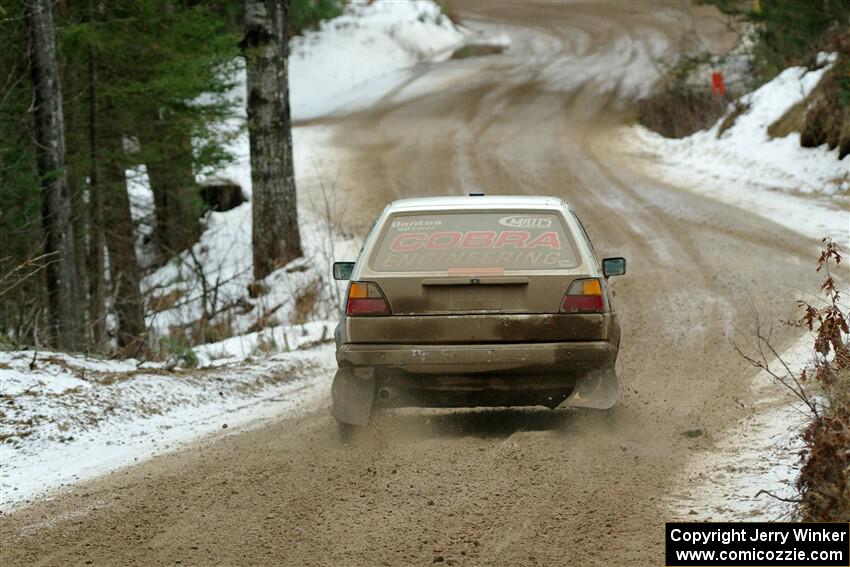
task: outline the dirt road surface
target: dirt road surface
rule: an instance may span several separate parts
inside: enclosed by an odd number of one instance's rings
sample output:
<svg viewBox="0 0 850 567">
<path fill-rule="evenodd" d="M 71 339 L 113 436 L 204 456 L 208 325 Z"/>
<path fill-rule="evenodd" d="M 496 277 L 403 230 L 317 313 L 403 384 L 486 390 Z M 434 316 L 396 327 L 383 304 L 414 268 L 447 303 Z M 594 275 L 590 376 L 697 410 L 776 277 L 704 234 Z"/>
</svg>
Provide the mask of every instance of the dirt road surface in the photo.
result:
<svg viewBox="0 0 850 567">
<path fill-rule="evenodd" d="M 634 89 L 653 77 L 652 61 L 700 30 L 706 43 L 722 39 L 720 21 L 678 3 L 610 2 L 594 3 L 463 2 L 452 6 L 472 26 L 511 36 L 512 46 L 502 55 L 421 65 L 407 92 L 426 79 L 440 87 L 426 95 L 387 100 L 370 112 L 323 121 L 337 128 L 336 148 L 345 158 L 337 189 L 348 196 L 345 225 L 361 233 L 388 199 L 406 196 L 467 193 L 560 195 L 572 203 L 582 217 L 601 255 L 626 255 L 630 273 L 613 283 L 624 332 L 618 371 L 624 387 L 621 403 L 613 412 L 528 410 L 446 411 L 401 411 L 382 414 L 356 447 L 340 445 L 327 409 L 171 454 L 76 487 L 61 496 L 0 517 L 3 567 L 18 565 L 662 565 L 664 521 L 672 515 L 663 502 L 681 468 L 749 407 L 751 369 L 735 354 L 731 343 L 751 337 L 756 310 L 764 322 L 793 317 L 797 289 L 816 289 L 811 258 L 816 245 L 756 216 L 632 174 L 609 148 L 612 128 L 626 120 Z M 793 331 L 778 325 L 774 339 L 779 348 L 793 340 Z M 696 428 L 706 433 L 694 439 L 681 434 Z"/>
</svg>

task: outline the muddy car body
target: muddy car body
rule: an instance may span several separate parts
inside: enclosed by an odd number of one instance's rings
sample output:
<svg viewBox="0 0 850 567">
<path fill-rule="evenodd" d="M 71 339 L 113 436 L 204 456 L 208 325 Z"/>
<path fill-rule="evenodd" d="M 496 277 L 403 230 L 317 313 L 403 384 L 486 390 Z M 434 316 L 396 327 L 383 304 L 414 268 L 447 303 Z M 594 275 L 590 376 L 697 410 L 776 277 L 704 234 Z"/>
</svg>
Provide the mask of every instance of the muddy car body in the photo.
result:
<svg viewBox="0 0 850 567">
<path fill-rule="evenodd" d="M 338 369 L 332 389 L 332 414 L 342 424 L 363 425 L 375 408 L 408 406 L 441 407 L 512 406 L 533 405 L 608 408 L 617 400 L 618 384 L 614 368 L 620 342 L 620 328 L 609 295 L 607 276 L 625 273 L 625 259 L 612 257 L 600 263 L 579 220 L 563 200 L 547 197 L 497 197 L 472 196 L 411 199 L 390 203 L 376 220 L 355 263 L 341 262 L 333 266 L 336 279 L 351 279 L 336 336 Z"/>
</svg>

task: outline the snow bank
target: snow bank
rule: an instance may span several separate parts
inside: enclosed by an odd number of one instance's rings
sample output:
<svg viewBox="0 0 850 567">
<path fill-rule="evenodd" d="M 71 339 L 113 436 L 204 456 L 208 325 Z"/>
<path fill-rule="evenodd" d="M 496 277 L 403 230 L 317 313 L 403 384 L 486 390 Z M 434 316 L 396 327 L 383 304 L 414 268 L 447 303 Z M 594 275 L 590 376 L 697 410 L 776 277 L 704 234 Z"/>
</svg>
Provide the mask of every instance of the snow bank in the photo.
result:
<svg viewBox="0 0 850 567">
<path fill-rule="evenodd" d="M 794 512 L 794 504 L 777 500 L 758 491 L 765 490 L 781 498 L 794 498 L 799 458 L 802 442 L 799 436 L 804 427 L 807 416 L 799 401 L 792 397 L 765 372 L 761 371 L 752 382 L 753 398 L 758 400 L 748 416 L 718 436 L 716 445 L 691 462 L 676 483 L 679 488 L 673 491 L 667 500 L 667 508 L 671 518 L 686 521 L 766 521 L 789 520 Z M 814 359 L 812 335 L 806 334 L 781 356 L 790 369 L 796 370 L 809 366 Z M 776 370 L 781 368 L 775 360 Z"/>
<path fill-rule="evenodd" d="M 643 162 L 643 169 L 665 178 L 674 184 L 750 210 L 809 237 L 820 239 L 827 235 L 847 241 L 850 218 L 850 159 L 838 160 L 838 149 L 830 151 L 825 145 L 817 148 L 802 148 L 799 133 L 772 139 L 767 134 L 768 127 L 809 94 L 816 86 L 835 59 L 834 55 L 820 57 L 823 66 L 815 70 L 797 67 L 787 69 L 773 80 L 738 100 L 739 106 L 746 109 L 726 131 L 720 132 L 726 116 L 708 129 L 681 139 L 667 139 L 641 126 L 630 126 L 623 134 L 622 144 L 625 152 Z"/>
<path fill-rule="evenodd" d="M 335 368 L 332 345 L 327 344 L 328 325 L 314 324 L 296 330 L 279 328 L 198 348 L 199 359 L 210 367 L 191 371 L 166 371 L 162 364 L 140 363 L 135 360 L 107 361 L 49 352 L 20 351 L 0 353 L 0 512 L 66 484 L 81 481 L 166 451 L 203 436 L 252 424 L 297 411 L 315 409 L 326 396 Z M 309 350 L 286 352 L 284 344 L 291 348 L 320 346 Z"/>
<path fill-rule="evenodd" d="M 429 0 L 390 1 L 380 0 L 370 4 L 359 2 L 349 4 L 342 16 L 322 23 L 320 30 L 292 39 L 290 62 L 291 101 L 294 118 L 301 120 L 317 117 L 336 111 L 360 109 L 369 106 L 406 78 L 405 70 L 422 61 L 446 59 L 464 40 L 465 36 L 442 12 L 437 4 Z"/>
</svg>

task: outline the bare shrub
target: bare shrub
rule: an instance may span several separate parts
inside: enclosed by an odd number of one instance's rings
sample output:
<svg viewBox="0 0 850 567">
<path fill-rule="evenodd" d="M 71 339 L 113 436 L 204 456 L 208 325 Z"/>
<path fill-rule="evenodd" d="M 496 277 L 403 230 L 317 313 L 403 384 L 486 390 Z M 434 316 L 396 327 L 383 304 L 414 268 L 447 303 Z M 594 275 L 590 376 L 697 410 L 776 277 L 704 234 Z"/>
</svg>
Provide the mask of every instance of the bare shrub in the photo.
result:
<svg viewBox="0 0 850 567">
<path fill-rule="evenodd" d="M 842 259 L 838 244 L 829 239 L 824 239 L 824 249 L 818 261 L 817 271 L 825 273 L 821 289 L 826 298 L 824 306 L 816 307 L 807 302 L 799 302 L 805 312 L 799 324 L 815 334 L 813 346 L 816 354 L 811 366 L 799 371 L 792 370 L 770 343 L 770 336 L 758 329 L 757 334 L 758 356 L 750 356 L 738 350 L 750 363 L 766 372 L 803 402 L 811 418 L 801 435 L 804 447 L 801 453 L 801 469 L 796 485 L 799 495 L 800 516 L 803 521 L 842 522 L 850 520 L 850 349 L 848 345 L 848 315 L 842 305 L 840 292 L 830 271 L 830 265 L 838 266 Z M 774 370 L 767 361 L 773 356 L 779 363 L 782 370 Z"/>
<path fill-rule="evenodd" d="M 731 97 L 712 94 L 708 89 L 692 87 L 681 84 L 662 88 L 654 94 L 637 102 L 638 121 L 644 126 L 668 138 L 681 138 L 710 127 L 726 113 Z"/>
<path fill-rule="evenodd" d="M 842 258 L 838 244 L 826 238 L 825 248 L 819 259 L 818 270 L 826 273 L 820 290 L 827 296 L 826 306 L 818 308 L 801 301 L 804 311 L 803 324 L 811 331 L 815 332 L 814 348 L 818 356 L 810 376 L 804 370 L 800 377 L 801 382 L 813 381 L 819 386 L 825 400 L 825 408 L 820 414 L 816 414 L 803 433 L 805 448 L 802 456 L 803 464 L 797 485 L 802 494 L 802 514 L 805 521 L 850 521 L 850 351 L 846 338 L 849 332 L 847 314 L 841 307 L 840 293 L 829 270 L 830 264 L 839 265 Z"/>
<path fill-rule="evenodd" d="M 728 130 L 733 127 L 740 116 L 749 111 L 750 106 L 739 101 L 735 101 L 733 109 L 723 120 L 718 129 L 717 136 L 719 138 Z"/>
<path fill-rule="evenodd" d="M 795 132 L 800 132 L 804 126 L 807 107 L 807 102 L 804 100 L 795 104 L 782 116 L 769 126 L 767 132 L 771 138 L 780 138 L 785 137 Z"/>
<path fill-rule="evenodd" d="M 313 209 L 321 212 L 322 220 L 319 231 L 320 240 L 316 265 L 320 272 L 318 283 L 318 296 L 313 310 L 323 318 L 335 317 L 338 312 L 342 290 L 345 286 L 333 278 L 333 265 L 336 258 L 336 244 L 339 239 L 347 236 L 342 228 L 344 215 L 347 208 L 347 199 L 344 192 L 337 190 L 338 174 L 331 184 L 327 184 L 318 166 L 314 164 L 318 176 L 321 202 L 313 202 Z"/>
<path fill-rule="evenodd" d="M 302 325 L 308 322 L 312 316 L 319 300 L 320 290 L 318 281 L 313 281 L 303 289 L 297 292 L 291 317 L 291 323 L 294 325 Z"/>
<path fill-rule="evenodd" d="M 150 294 L 148 301 L 148 312 L 158 313 L 174 307 L 177 302 L 186 295 L 186 291 L 179 289 L 173 289 L 167 292 Z"/>
</svg>

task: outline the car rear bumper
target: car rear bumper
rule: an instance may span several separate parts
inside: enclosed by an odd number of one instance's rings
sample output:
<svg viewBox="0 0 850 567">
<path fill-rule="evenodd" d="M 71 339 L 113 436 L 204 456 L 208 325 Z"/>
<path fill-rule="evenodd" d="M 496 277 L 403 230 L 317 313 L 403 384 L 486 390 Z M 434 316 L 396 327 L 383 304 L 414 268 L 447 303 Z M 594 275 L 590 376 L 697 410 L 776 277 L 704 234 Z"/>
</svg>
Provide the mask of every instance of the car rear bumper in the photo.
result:
<svg viewBox="0 0 850 567">
<path fill-rule="evenodd" d="M 466 345 L 340 345 L 336 352 L 339 365 L 332 388 L 332 413 L 340 422 L 363 425 L 374 407 L 424 406 L 429 407 L 528 406 L 532 405 L 581 407 L 608 409 L 617 401 L 619 386 L 614 368 L 618 348 L 605 341 L 590 342 Z"/>
<path fill-rule="evenodd" d="M 569 314 L 554 313 L 523 314 L 519 313 L 502 313 L 498 314 L 454 314 L 414 315 L 371 317 L 344 317 L 339 326 L 340 339 L 339 344 L 377 345 L 435 345 L 441 348 L 446 345 L 493 344 L 497 345 L 531 343 L 566 343 L 588 341 L 608 341 L 615 344 L 619 341 L 619 328 L 612 313 Z"/>
<path fill-rule="evenodd" d="M 528 374 L 573 374 L 589 370 L 614 367 L 618 348 L 606 341 L 588 341 L 584 342 L 435 345 L 342 344 L 337 350 L 337 360 L 340 367 L 371 367 L 380 373 L 395 370 L 408 373 L 437 374 L 448 374 L 453 375 L 498 372 Z"/>
</svg>

